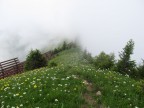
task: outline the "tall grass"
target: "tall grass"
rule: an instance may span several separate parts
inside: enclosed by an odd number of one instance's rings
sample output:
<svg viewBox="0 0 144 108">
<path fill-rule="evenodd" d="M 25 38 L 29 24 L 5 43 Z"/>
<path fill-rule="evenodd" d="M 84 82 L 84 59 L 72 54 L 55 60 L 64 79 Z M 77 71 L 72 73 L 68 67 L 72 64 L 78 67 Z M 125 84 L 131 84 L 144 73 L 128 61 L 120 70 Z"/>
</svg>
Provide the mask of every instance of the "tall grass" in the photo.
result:
<svg viewBox="0 0 144 108">
<path fill-rule="evenodd" d="M 57 66 L 49 68 L 49 67 L 38 69 L 31 71 L 23 73 L 24 74 L 14 76 L 0 80 L 0 104 L 1 108 L 79 108 L 83 105 L 87 104 L 83 97 L 83 93 L 86 92 L 86 87 L 83 82 L 83 80 L 88 80 L 86 81 L 91 82 L 94 88 L 93 94 L 90 94 L 97 102 L 102 104 L 106 107 L 115 108 L 144 108 L 144 93 L 143 89 L 144 89 L 143 81 L 136 81 L 132 79 L 128 76 L 124 76 L 116 72 L 111 71 L 107 70 L 97 70 L 82 57 L 82 52 L 77 49 L 72 49 L 63 52 L 49 62 L 53 62 L 57 64 Z M 98 90 L 103 94 L 100 97 L 95 95 Z"/>
</svg>

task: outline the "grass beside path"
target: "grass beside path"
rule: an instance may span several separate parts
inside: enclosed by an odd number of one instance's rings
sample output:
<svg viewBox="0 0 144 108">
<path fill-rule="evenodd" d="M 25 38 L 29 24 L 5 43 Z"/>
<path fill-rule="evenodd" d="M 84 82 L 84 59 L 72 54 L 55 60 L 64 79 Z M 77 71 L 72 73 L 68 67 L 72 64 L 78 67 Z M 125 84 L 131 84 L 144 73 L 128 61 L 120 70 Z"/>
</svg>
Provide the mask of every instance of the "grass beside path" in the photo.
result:
<svg viewBox="0 0 144 108">
<path fill-rule="evenodd" d="M 72 50 L 67 50 L 60 53 L 53 59 L 49 63 L 53 62 L 58 65 L 54 67 L 47 67 L 31 71 L 18 75 L 7 78 L 0 80 L 0 107 L 3 108 L 92 108 L 99 107 L 106 108 L 104 107 L 117 108 L 144 108 L 144 90 L 143 92 L 144 85 L 143 81 L 136 81 L 132 79 L 127 76 L 122 76 L 121 74 L 107 70 L 96 70 L 87 60 L 83 59 L 83 53 L 78 49 L 70 49 Z"/>
</svg>

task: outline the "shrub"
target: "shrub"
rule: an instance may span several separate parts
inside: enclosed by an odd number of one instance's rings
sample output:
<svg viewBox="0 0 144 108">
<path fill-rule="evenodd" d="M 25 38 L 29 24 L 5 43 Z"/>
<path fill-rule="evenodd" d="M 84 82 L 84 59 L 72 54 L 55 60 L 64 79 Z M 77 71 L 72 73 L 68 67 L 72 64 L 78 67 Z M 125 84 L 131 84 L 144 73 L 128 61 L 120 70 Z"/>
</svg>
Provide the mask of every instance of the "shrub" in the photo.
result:
<svg viewBox="0 0 144 108">
<path fill-rule="evenodd" d="M 47 61 L 46 60 L 40 52 L 40 51 L 36 49 L 37 50 L 31 50 L 26 59 L 25 68 L 26 72 L 27 70 L 31 70 L 46 66 L 47 65 Z"/>
<path fill-rule="evenodd" d="M 87 52 L 87 50 L 84 50 L 83 54 L 83 58 L 87 60 L 88 62 L 92 64 L 93 62 L 93 56 L 92 58 L 91 53 Z"/>
<path fill-rule="evenodd" d="M 60 47 L 55 48 L 53 51 L 54 54 L 57 54 L 62 51 L 73 48 L 78 48 L 78 44 L 74 42 L 67 43 L 65 40 L 61 45 L 58 46 Z"/>
<path fill-rule="evenodd" d="M 72 42 L 67 45 L 68 49 L 74 48 L 78 48 L 79 47 L 78 43 L 74 42 Z"/>
<path fill-rule="evenodd" d="M 114 67 L 115 63 L 115 57 L 113 53 L 109 55 L 104 52 L 102 52 L 97 56 L 95 57 L 94 62 L 96 68 L 105 69 L 112 69 Z"/>
<path fill-rule="evenodd" d="M 54 67 L 58 65 L 53 61 L 48 64 L 49 67 Z"/>
<path fill-rule="evenodd" d="M 64 41 L 61 49 L 64 50 L 68 49 L 68 45 L 67 45 L 66 41 Z"/>
<path fill-rule="evenodd" d="M 139 77 L 143 79 L 144 77 L 144 59 L 142 63 L 142 64 L 137 67 L 137 72 L 138 70 Z"/>
</svg>

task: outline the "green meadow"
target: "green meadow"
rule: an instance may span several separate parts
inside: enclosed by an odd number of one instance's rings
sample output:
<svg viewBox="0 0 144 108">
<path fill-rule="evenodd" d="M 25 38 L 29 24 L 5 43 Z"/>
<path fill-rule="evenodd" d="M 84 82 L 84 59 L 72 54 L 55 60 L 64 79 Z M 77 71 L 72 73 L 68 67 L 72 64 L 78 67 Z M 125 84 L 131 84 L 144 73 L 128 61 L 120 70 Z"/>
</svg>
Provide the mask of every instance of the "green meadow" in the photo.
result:
<svg viewBox="0 0 144 108">
<path fill-rule="evenodd" d="M 131 79 L 128 75 L 124 76 L 117 72 L 107 70 L 103 70 L 97 69 L 85 59 L 83 57 L 83 52 L 76 48 L 64 51 L 57 54 L 57 56 L 50 60 L 47 67 L 42 68 L 31 71 L 29 71 L 0 80 L 0 104 L 1 108 L 101 108 L 144 108 L 144 81 L 142 80 L 138 81 Z M 56 66 L 50 66 L 51 62 L 57 64 Z"/>
</svg>

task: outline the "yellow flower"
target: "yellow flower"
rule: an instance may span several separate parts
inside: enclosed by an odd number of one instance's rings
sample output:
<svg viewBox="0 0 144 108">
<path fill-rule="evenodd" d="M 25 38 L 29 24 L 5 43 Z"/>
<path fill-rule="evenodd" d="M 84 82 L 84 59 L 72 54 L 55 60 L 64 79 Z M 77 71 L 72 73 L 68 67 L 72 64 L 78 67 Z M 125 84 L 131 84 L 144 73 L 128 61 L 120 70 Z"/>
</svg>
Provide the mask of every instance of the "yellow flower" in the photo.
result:
<svg viewBox="0 0 144 108">
<path fill-rule="evenodd" d="M 34 88 L 37 88 L 37 85 L 34 85 Z"/>
</svg>

